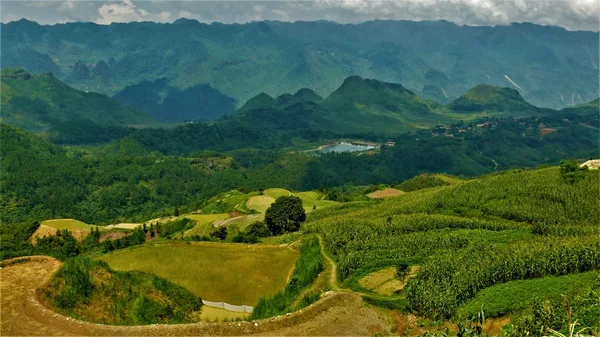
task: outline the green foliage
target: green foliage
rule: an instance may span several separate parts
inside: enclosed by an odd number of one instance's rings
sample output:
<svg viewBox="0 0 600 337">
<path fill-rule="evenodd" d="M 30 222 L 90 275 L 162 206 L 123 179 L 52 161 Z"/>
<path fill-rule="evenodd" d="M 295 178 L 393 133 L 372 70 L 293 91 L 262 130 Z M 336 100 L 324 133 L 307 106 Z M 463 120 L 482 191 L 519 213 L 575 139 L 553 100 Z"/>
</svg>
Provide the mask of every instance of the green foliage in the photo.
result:
<svg viewBox="0 0 600 337">
<path fill-rule="evenodd" d="M 589 238 L 588 242 L 568 241 L 553 245 L 546 241 L 525 242 L 503 245 L 487 246 L 478 244 L 461 251 L 436 256 L 428 260 L 417 275 L 407 286 L 407 298 L 410 308 L 422 315 L 435 318 L 449 318 L 462 303 L 475 295 L 480 289 L 513 280 L 536 278 L 553 275 L 562 275 L 598 269 L 600 265 L 600 241 Z"/>
<path fill-rule="evenodd" d="M 152 275 L 140 272 L 117 272 L 110 269 L 105 261 L 97 261 L 82 257 L 78 257 L 66 261 L 53 278 L 50 284 L 43 292 L 43 298 L 62 312 L 78 318 L 98 323 L 124 325 L 166 323 L 184 323 L 193 321 L 191 315 L 199 310 L 202 304 L 200 299 L 184 288 L 173 284 L 166 280 Z"/>
<path fill-rule="evenodd" d="M 498 112 L 502 112 L 515 115 L 532 115 L 538 113 L 539 109 L 532 105 L 526 102 L 517 90 L 509 88 L 503 88 L 486 85 L 478 85 L 471 89 L 464 95 L 458 98 L 449 104 L 449 108 L 455 111 L 468 112 L 481 112 L 485 111 Z"/>
<path fill-rule="evenodd" d="M 566 334 L 568 336 L 575 336 L 574 332 L 581 332 L 586 335 L 596 336 L 600 331 L 600 322 L 597 317 L 600 317 L 600 278 L 597 278 L 594 287 L 586 293 L 579 296 L 565 296 L 542 300 L 537 300 L 529 306 L 529 308 L 516 318 L 506 331 L 505 335 L 509 337 L 526 336 L 546 336 L 551 332 L 550 329 Z"/>
<path fill-rule="evenodd" d="M 417 190 L 439 186 L 449 185 L 450 183 L 448 181 L 444 180 L 437 176 L 433 175 L 429 175 L 425 174 L 427 175 L 422 175 L 416 176 L 397 185 L 396 187 L 401 190 L 405 192 L 415 191 Z"/>
<path fill-rule="evenodd" d="M 501 317 L 513 314 L 528 308 L 535 300 L 559 300 L 564 294 L 570 298 L 587 295 L 594 286 L 596 280 L 600 275 L 597 270 L 588 272 L 572 274 L 561 276 L 550 276 L 539 278 L 512 281 L 491 286 L 480 291 L 471 299 L 466 302 L 458 308 L 455 316 L 459 318 L 469 318 L 474 316 L 483 306 L 486 316 L 491 318 L 496 317 Z"/>
<path fill-rule="evenodd" d="M 3 249 L 0 249 L 0 260 L 10 259 L 10 258 L 32 254 L 33 250 L 30 240 L 31 237 L 39 227 L 39 224 L 37 221 L 30 223 L 15 224 L 10 226 L 4 225 L 0 226 L 0 245 Z"/>
<path fill-rule="evenodd" d="M 318 275 L 323 269 L 323 259 L 318 238 L 313 236 L 304 239 L 300 247 L 300 254 L 296 263 L 293 275 L 284 290 L 273 296 L 261 298 L 255 307 L 250 317 L 251 320 L 266 318 L 282 314 L 292 310 L 291 305 L 304 289 L 308 288 L 314 281 Z M 317 298 L 317 294 L 308 294 L 302 299 L 302 303 L 309 304 Z"/>
<path fill-rule="evenodd" d="M 51 235 L 37 238 L 35 244 L 34 251 L 41 255 L 49 255 L 61 259 L 65 259 L 77 256 L 80 252 L 80 248 L 77 241 L 69 230 L 66 229 L 57 231 L 56 235 Z"/>
<path fill-rule="evenodd" d="M 410 266 L 409 264 L 404 262 L 401 262 L 396 265 L 396 270 L 395 275 L 399 280 L 404 281 L 408 274 L 410 270 Z"/>
<path fill-rule="evenodd" d="M 565 182 L 572 184 L 582 180 L 586 177 L 585 171 L 587 171 L 587 167 L 580 167 L 578 162 L 574 160 L 569 161 L 561 161 L 560 170 L 561 176 Z"/>
<path fill-rule="evenodd" d="M 276 199 L 274 203 L 268 208 L 265 214 L 265 222 L 272 235 L 278 235 L 286 233 L 299 231 L 301 222 L 304 222 L 306 218 L 306 214 L 302 204 L 302 200 L 295 196 L 283 196 Z"/>
<path fill-rule="evenodd" d="M 217 229 L 210 233 L 210 236 L 216 239 L 221 240 L 225 240 L 227 237 L 227 232 L 228 234 L 227 227 L 225 226 L 220 226 L 222 227 L 218 227 Z"/>
</svg>

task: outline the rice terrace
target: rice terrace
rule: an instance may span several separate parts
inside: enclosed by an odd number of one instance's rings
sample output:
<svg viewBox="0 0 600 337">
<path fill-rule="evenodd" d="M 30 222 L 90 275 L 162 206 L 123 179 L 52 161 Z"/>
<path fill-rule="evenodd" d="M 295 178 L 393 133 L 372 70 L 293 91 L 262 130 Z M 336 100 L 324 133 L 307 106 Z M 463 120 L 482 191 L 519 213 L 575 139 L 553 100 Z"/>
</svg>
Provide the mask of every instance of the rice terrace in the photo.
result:
<svg viewBox="0 0 600 337">
<path fill-rule="evenodd" d="M 344 1 L 46 1 L 0 1 L 0 291 L 0 336 L 251 336 L 564 337 L 600 337 L 600 32 L 600 1 L 470 1 L 362 0 Z"/>
</svg>

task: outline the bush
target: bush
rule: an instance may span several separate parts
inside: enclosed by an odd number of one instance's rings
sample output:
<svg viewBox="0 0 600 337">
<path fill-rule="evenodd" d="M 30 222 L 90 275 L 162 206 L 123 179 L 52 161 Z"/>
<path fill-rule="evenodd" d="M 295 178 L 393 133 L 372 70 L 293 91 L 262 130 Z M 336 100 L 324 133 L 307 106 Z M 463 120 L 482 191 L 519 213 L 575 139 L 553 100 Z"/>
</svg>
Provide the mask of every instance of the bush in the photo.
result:
<svg viewBox="0 0 600 337">
<path fill-rule="evenodd" d="M 228 234 L 227 227 L 225 226 L 220 226 L 222 227 L 218 227 L 217 229 L 210 233 L 210 236 L 216 239 L 223 240 L 225 240 L 226 239 Z"/>
<path fill-rule="evenodd" d="M 305 211 L 302 205 L 301 199 L 295 196 L 282 196 L 277 199 L 267 210 L 265 214 L 265 222 L 270 232 L 274 235 L 279 235 L 285 233 L 298 231 L 300 228 L 300 223 L 305 221 L 306 217 Z"/>
</svg>

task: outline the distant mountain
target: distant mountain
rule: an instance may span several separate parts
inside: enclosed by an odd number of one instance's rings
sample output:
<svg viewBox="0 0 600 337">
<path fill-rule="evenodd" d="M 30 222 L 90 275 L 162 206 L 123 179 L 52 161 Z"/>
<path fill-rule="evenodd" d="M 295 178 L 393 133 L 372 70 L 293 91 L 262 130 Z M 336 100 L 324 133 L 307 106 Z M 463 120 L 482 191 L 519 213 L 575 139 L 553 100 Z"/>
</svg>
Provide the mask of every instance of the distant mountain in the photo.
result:
<svg viewBox="0 0 600 337">
<path fill-rule="evenodd" d="M 137 109 L 123 106 L 104 94 L 83 92 L 70 87 L 54 77 L 52 73 L 32 74 L 22 69 L 9 68 L 1 71 L 0 81 L 2 88 L 1 106 L 2 114 L 2 122 L 36 132 L 44 131 L 50 128 L 53 124 L 64 121 L 87 120 L 100 125 L 123 125 L 147 123 L 153 121 L 145 113 Z"/>
<path fill-rule="evenodd" d="M 514 89 L 504 87 L 504 88 L 482 84 L 476 86 L 463 95 L 451 102 L 448 106 L 451 110 L 458 112 L 465 112 L 469 113 L 478 112 L 500 112 L 512 115 L 531 115 L 540 112 L 540 109 L 525 101 L 518 91 Z"/>
<path fill-rule="evenodd" d="M 141 83 L 129 86 L 112 97 L 123 104 L 139 107 L 158 120 L 170 122 L 179 122 L 187 120 L 201 121 L 214 120 L 224 115 L 235 112 L 235 100 L 232 98 L 221 93 L 217 90 L 206 84 L 197 84 L 186 89 L 180 90 L 169 85 L 167 79 L 159 79 L 154 81 L 142 81 Z"/>
<path fill-rule="evenodd" d="M 386 82 L 400 83 L 409 90 L 422 97 L 434 99 L 443 104 L 448 103 L 476 85 L 485 84 L 516 89 L 528 102 L 541 107 L 562 108 L 590 101 L 598 96 L 599 32 L 569 31 L 562 28 L 524 23 L 490 27 L 461 26 L 445 21 L 371 21 L 358 24 L 339 24 L 325 21 L 311 22 L 277 22 L 267 21 L 242 24 L 203 23 L 182 19 L 171 24 L 140 22 L 99 25 L 92 23 L 70 23 L 47 26 L 24 20 L 0 25 L 2 67 L 21 67 L 34 72 L 49 71 L 76 88 L 113 95 L 132 85 L 164 78 L 172 87 L 182 91 L 200 85 L 208 85 L 223 95 L 234 99 L 236 108 L 261 91 L 274 97 L 308 87 L 325 96 L 331 94 L 346 77 L 354 75 Z"/>
</svg>

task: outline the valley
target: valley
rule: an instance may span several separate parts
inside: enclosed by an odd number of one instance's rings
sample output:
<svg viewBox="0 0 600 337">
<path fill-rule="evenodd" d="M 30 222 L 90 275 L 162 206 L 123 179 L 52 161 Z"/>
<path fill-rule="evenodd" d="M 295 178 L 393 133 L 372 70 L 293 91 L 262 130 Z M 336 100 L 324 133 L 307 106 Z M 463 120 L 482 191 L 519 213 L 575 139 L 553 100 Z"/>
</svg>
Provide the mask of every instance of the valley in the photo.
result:
<svg viewBox="0 0 600 337">
<path fill-rule="evenodd" d="M 587 337 L 600 335 L 600 107 L 598 75 L 598 31 L 570 30 L 557 26 L 492 21 L 515 14 L 498 1 L 496 17 L 467 2 L 432 2 L 406 7 L 408 2 L 290 3 L 314 21 L 288 21 L 287 2 L 227 2 L 227 20 L 208 22 L 224 2 L 42 2 L 2 3 L 2 9 L 22 9 L 26 18 L 1 23 L 0 124 L 0 335 L 167 336 L 262 336 Z M 455 22 L 416 16 L 419 7 L 438 14 L 454 8 L 471 19 Z M 42 8 L 51 16 L 60 12 L 61 20 L 39 23 L 29 18 Z M 64 14 L 84 7 L 102 17 L 83 22 L 82 16 Z M 402 7 L 419 21 L 390 19 Z M 365 22 L 358 12 L 383 9 Z M 265 19 L 257 12 L 286 17 L 285 21 Z M 205 5 L 201 16 L 190 12 Z M 578 14 L 594 11 L 592 3 Z M 342 22 L 323 21 L 343 16 Z"/>
</svg>

